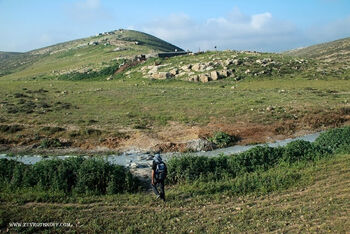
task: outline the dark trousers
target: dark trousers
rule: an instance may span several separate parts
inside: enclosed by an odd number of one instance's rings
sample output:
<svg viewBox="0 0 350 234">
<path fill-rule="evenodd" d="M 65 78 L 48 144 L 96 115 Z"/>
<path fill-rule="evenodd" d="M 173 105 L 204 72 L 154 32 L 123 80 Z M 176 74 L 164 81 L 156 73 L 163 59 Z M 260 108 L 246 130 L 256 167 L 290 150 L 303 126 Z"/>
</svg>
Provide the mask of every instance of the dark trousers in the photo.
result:
<svg viewBox="0 0 350 234">
<path fill-rule="evenodd" d="M 154 186 L 152 183 L 151 185 L 154 192 L 158 197 L 159 195 L 161 199 L 165 201 L 165 195 L 164 184 L 164 180 L 158 180 L 160 181 L 155 181 Z M 159 187 L 159 191 L 158 189 Z"/>
</svg>

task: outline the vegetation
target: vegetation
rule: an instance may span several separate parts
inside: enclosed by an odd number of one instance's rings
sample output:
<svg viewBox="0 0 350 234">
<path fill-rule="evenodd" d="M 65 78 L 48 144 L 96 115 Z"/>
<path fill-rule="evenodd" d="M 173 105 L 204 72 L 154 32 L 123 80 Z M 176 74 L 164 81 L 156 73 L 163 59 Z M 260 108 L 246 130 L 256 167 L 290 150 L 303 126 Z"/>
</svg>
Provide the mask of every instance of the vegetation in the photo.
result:
<svg viewBox="0 0 350 234">
<path fill-rule="evenodd" d="M 244 174 L 236 177 L 216 180 L 205 180 L 201 179 L 188 183 L 183 183 L 166 187 L 167 203 L 163 205 L 148 193 L 143 192 L 134 194 L 120 194 L 99 196 L 87 195 L 73 195 L 67 196 L 63 193 L 35 190 L 28 188 L 13 190 L 6 188 L 1 190 L 0 195 L 1 200 L 0 225 L 1 230 L 24 232 L 70 231 L 87 232 L 115 231 L 128 233 L 161 231 L 165 232 L 219 232 L 224 230 L 230 232 L 344 232 L 349 228 L 350 191 L 348 186 L 350 175 L 348 169 L 350 165 L 350 155 L 345 154 L 325 157 L 315 161 L 300 161 L 292 165 L 286 164 L 281 164 L 266 171 L 258 171 Z M 45 228 L 41 227 L 13 227 L 15 222 L 42 222 L 49 223 L 54 222 L 67 223 L 67 226 Z M 15 161 L 9 161 L 8 168 Z M 1 169 L 1 173 L 9 173 Z"/>
<path fill-rule="evenodd" d="M 239 137 L 235 136 L 232 136 L 224 132 L 217 132 L 212 136 L 214 137 L 209 138 L 209 141 L 213 142 L 214 144 L 220 148 L 226 147 L 231 145 L 235 143 L 239 140 Z"/>
<path fill-rule="evenodd" d="M 33 191 L 47 191 L 48 194 L 53 193 L 60 193 L 68 195 L 77 194 L 99 195 L 106 194 L 113 194 L 127 192 L 134 192 L 139 190 L 139 182 L 131 173 L 122 166 L 112 165 L 100 159 L 85 159 L 81 157 L 74 157 L 64 160 L 44 160 L 32 165 L 28 165 L 12 160 L 0 159 L 1 173 L 0 172 L 1 188 L 15 191 L 18 189 L 33 188 Z"/>
</svg>

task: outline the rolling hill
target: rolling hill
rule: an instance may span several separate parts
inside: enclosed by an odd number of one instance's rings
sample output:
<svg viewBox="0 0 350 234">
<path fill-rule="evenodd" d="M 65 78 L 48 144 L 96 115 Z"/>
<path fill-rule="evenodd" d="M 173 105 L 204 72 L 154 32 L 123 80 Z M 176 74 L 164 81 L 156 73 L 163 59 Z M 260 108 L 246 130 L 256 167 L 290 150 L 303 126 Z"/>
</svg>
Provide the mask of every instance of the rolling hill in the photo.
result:
<svg viewBox="0 0 350 234">
<path fill-rule="evenodd" d="M 24 79 L 28 78 L 49 77 L 56 77 L 73 73 L 91 73 L 95 74 L 104 69 L 112 67 L 111 71 L 117 66 L 121 64 L 126 60 L 131 59 L 137 55 L 144 54 L 150 56 L 159 52 L 165 52 L 177 50 L 182 52 L 182 49 L 160 39 L 148 34 L 131 30 L 120 29 L 115 31 L 100 33 L 94 36 L 62 43 L 24 53 L 0 52 L 0 77 L 10 75 L 5 78 L 19 78 Z"/>
<path fill-rule="evenodd" d="M 327 62 L 333 62 L 337 61 L 340 62 L 349 61 L 350 59 L 350 38 L 346 38 L 342 39 L 330 42 L 319 44 L 304 48 L 296 49 L 284 52 L 285 55 L 288 55 L 301 57 L 318 59 Z"/>
</svg>

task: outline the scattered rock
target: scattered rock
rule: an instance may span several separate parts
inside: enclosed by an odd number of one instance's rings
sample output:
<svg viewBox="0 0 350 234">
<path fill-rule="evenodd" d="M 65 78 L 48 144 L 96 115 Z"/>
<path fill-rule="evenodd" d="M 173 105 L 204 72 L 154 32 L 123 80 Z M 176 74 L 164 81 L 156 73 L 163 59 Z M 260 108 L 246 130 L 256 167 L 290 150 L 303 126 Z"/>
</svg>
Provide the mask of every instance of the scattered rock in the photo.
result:
<svg viewBox="0 0 350 234">
<path fill-rule="evenodd" d="M 266 109 L 266 111 L 270 111 L 269 112 L 274 110 L 276 109 L 272 106 L 268 106 Z"/>
<path fill-rule="evenodd" d="M 206 83 L 209 82 L 209 76 L 206 74 L 201 74 L 199 78 L 202 83 Z"/>
</svg>

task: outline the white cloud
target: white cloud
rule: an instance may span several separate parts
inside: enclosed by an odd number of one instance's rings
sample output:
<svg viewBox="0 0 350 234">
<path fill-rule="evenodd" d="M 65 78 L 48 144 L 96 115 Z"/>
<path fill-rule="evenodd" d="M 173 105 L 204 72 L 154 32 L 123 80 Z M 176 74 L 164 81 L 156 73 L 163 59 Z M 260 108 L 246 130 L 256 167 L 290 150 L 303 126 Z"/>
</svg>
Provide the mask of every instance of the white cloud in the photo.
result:
<svg viewBox="0 0 350 234">
<path fill-rule="evenodd" d="M 107 9 L 102 5 L 100 0 L 82 0 L 84 1 L 80 1 L 68 4 L 66 8 L 69 16 L 71 18 L 78 22 L 83 23 L 90 23 L 105 20 L 111 19 L 112 17 L 108 9 Z"/>
<path fill-rule="evenodd" d="M 98 9 L 100 6 L 100 0 L 86 0 L 84 1 L 83 1 L 76 3 L 76 7 L 81 8 L 79 9 L 84 9 L 93 10 Z"/>
<path fill-rule="evenodd" d="M 291 41 L 295 39 L 298 31 L 294 25 L 288 22 L 278 20 L 273 18 L 272 14 L 268 12 L 252 15 L 247 15 L 240 12 L 238 8 L 234 8 L 226 17 L 210 18 L 202 22 L 196 22 L 190 16 L 183 14 L 174 14 L 164 19 L 156 19 L 149 23 L 137 28 L 146 32 L 154 35 L 171 42 L 181 47 L 195 51 L 199 48 L 205 50 L 212 49 L 216 46 L 221 49 L 254 50 L 265 51 L 275 51 L 287 49 Z"/>
</svg>

